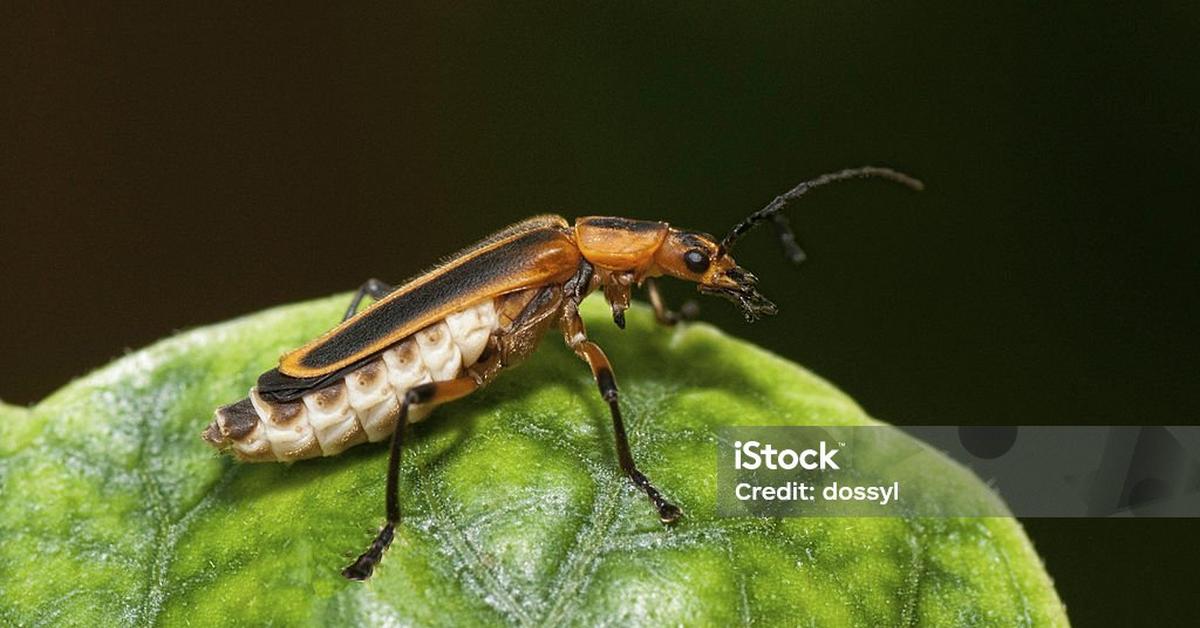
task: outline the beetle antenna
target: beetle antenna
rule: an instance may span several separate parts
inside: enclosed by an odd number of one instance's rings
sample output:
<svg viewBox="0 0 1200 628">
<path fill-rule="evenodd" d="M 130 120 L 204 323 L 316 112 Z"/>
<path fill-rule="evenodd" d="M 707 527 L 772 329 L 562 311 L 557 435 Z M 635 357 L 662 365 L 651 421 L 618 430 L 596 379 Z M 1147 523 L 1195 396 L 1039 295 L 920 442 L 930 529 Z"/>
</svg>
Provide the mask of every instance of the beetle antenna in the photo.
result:
<svg viewBox="0 0 1200 628">
<path fill-rule="evenodd" d="M 787 192 L 777 197 L 766 206 L 755 212 L 733 227 L 721 242 L 718 248 L 718 257 L 730 250 L 735 242 L 759 223 L 770 220 L 775 227 L 785 254 L 793 263 L 803 262 L 806 256 L 797 243 L 794 233 L 786 216 L 780 212 L 786 205 L 812 189 L 829 183 L 856 178 L 875 177 L 886 179 L 906 186 L 916 191 L 924 190 L 924 185 L 920 180 L 890 168 L 868 166 L 857 168 L 853 168 L 825 174 L 799 184 Z"/>
</svg>

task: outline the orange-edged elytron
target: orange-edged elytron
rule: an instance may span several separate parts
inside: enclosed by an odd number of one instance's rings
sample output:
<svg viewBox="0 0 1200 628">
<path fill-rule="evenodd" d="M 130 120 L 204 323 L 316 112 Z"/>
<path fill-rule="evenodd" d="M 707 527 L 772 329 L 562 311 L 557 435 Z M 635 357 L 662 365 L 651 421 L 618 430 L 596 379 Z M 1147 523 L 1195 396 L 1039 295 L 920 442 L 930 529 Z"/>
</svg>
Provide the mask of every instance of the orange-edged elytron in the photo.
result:
<svg viewBox="0 0 1200 628">
<path fill-rule="evenodd" d="M 756 290 L 756 277 L 736 264 L 730 254 L 734 242 L 757 224 L 771 222 L 788 257 L 797 262 L 804 258 L 781 208 L 814 187 L 856 177 L 882 177 L 921 190 L 921 182 L 887 168 L 865 167 L 827 174 L 796 186 L 732 228 L 720 242 L 708 234 L 673 228 L 666 223 L 609 217 L 581 217 L 572 225 L 559 216 L 543 215 L 516 224 L 451 257 L 449 261 L 397 288 L 370 279 L 359 289 L 339 326 L 281 358 L 278 366 L 261 375 L 247 398 L 218 409 L 202 438 L 221 450 L 230 450 L 243 461 L 287 461 L 338 454 L 353 445 L 390 439 L 386 494 L 386 523 L 365 552 L 341 573 L 350 579 L 368 579 L 392 540 L 399 519 L 398 470 L 406 425 L 426 417 L 433 407 L 471 393 L 529 355 L 548 329 L 558 326 L 568 346 L 588 364 L 612 415 L 619 467 L 650 499 L 664 524 L 674 522 L 683 514 L 637 469 L 627 440 L 613 371 L 602 349 L 588 338 L 577 308 L 589 293 L 601 288 L 618 326 L 623 327 L 632 287 L 645 285 L 658 321 L 671 325 L 683 317 L 665 307 L 653 279 L 666 275 L 698 283 L 699 292 L 722 296 L 736 303 L 748 320 L 776 313 L 776 307 Z M 369 295 L 377 301 L 359 313 L 360 300 Z"/>
</svg>

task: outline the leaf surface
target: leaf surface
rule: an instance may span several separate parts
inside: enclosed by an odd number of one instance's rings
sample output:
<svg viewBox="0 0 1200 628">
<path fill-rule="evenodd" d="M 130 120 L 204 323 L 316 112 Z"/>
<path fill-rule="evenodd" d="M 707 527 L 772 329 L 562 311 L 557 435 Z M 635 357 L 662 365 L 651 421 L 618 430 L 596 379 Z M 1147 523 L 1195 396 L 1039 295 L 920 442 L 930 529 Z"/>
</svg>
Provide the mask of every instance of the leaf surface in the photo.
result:
<svg viewBox="0 0 1200 628">
<path fill-rule="evenodd" d="M 267 311 L 173 336 L 77 380 L 31 409 L 0 405 L 0 625 L 458 625 L 506 623 L 516 625 L 1063 625 L 1066 613 L 1024 532 L 1014 519 L 793 518 L 784 520 L 715 517 L 716 427 L 724 425 L 853 425 L 873 422 L 853 401 L 818 376 L 702 323 L 670 330 L 656 326 L 645 307 L 631 309 L 627 331 L 615 330 L 602 303 L 590 300 L 583 309 L 591 334 L 613 359 L 635 456 L 643 469 L 687 514 L 676 526 L 663 528 L 646 499 L 617 472 L 610 419 L 586 368 L 552 333 L 529 361 L 473 396 L 443 407 L 415 427 L 402 467 L 403 524 L 377 575 L 365 585 L 343 580 L 337 571 L 367 545 L 382 519 L 386 446 L 362 445 L 336 457 L 291 464 L 241 464 L 216 454 L 198 437 L 216 406 L 238 399 L 278 356 L 330 327 L 349 298 L 344 295 Z M 963 499 L 987 498 L 984 485 L 949 461 L 934 471 Z"/>
</svg>

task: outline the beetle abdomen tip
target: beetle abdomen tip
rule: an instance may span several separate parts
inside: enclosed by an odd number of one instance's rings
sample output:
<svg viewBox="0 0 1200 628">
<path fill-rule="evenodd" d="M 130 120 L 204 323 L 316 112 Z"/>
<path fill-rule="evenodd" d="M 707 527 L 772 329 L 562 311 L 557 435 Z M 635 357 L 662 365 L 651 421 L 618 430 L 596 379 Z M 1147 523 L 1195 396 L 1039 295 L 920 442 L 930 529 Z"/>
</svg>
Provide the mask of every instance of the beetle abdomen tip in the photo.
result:
<svg viewBox="0 0 1200 628">
<path fill-rule="evenodd" d="M 273 454 L 269 445 L 261 433 L 259 416 L 250 400 L 246 398 L 232 404 L 218 408 L 214 414 L 214 419 L 202 434 L 203 439 L 221 451 L 231 449 L 238 458 L 249 461 L 255 461 L 273 459 Z"/>
<path fill-rule="evenodd" d="M 229 445 L 228 441 L 222 433 L 216 419 L 214 419 L 201 434 L 202 438 L 213 446 L 221 450 L 226 449 Z"/>
</svg>

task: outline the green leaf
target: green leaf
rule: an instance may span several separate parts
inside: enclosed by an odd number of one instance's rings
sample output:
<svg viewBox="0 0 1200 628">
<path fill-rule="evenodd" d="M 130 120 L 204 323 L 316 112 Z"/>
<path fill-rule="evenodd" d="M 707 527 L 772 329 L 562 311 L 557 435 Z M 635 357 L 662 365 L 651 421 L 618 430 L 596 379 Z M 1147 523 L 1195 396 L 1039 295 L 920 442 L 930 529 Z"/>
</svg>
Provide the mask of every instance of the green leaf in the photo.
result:
<svg viewBox="0 0 1200 628">
<path fill-rule="evenodd" d="M 1013 519 L 764 519 L 715 517 L 715 427 L 723 425 L 863 424 L 872 422 L 854 402 L 814 374 L 701 323 L 673 330 L 657 327 L 644 307 L 633 309 L 626 332 L 614 329 L 601 302 L 584 304 L 592 336 L 609 352 L 618 376 L 633 449 L 643 469 L 687 514 L 674 528 L 659 525 L 648 501 L 617 471 L 609 416 L 584 365 L 552 333 L 528 362 L 471 397 L 443 407 L 416 428 L 402 468 L 403 524 L 377 575 L 366 584 L 345 581 L 338 570 L 367 545 L 382 519 L 386 447 L 363 445 L 333 458 L 285 464 L 241 464 L 216 454 L 198 437 L 216 406 L 239 398 L 278 355 L 331 326 L 348 299 L 342 296 L 277 309 L 176 335 L 75 381 L 30 410 L 0 405 L 0 625 L 298 624 L 533 625 L 596 624 L 1065 625 L 1065 611 L 1027 538 Z M 966 477 L 964 498 L 985 494 L 983 485 L 947 461 L 946 477 Z"/>
</svg>

